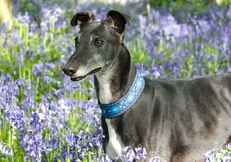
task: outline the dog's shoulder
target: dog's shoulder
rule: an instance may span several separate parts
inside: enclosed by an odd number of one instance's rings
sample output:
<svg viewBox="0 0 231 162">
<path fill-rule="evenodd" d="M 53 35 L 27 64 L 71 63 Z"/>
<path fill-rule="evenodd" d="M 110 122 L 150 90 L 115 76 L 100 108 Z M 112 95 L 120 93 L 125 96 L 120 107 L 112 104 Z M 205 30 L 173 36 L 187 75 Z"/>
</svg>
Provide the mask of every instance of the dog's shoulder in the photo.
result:
<svg viewBox="0 0 231 162">
<path fill-rule="evenodd" d="M 177 90 L 177 80 L 167 79 L 155 79 L 145 78 L 145 86 L 147 90 L 147 91 L 151 92 L 151 90 L 153 94 L 157 95 L 164 94 L 168 96 L 168 95 L 172 95 L 176 94 Z"/>
<path fill-rule="evenodd" d="M 153 79 L 145 78 L 147 82 L 152 82 L 152 84 L 158 87 L 159 86 L 167 85 L 168 86 L 173 86 L 177 85 L 178 86 L 183 85 L 194 84 L 210 82 L 217 83 L 219 84 L 225 82 L 230 82 L 231 84 L 231 74 L 222 74 L 218 75 L 211 75 L 197 76 L 192 78 L 174 79 L 163 78 L 159 79 Z"/>
<path fill-rule="evenodd" d="M 169 94 L 174 95 L 177 93 L 182 93 L 187 91 L 202 90 L 207 91 L 211 89 L 218 88 L 229 88 L 231 91 L 231 74 L 224 74 L 220 75 L 208 75 L 195 77 L 191 78 L 181 79 L 153 79 L 145 78 L 146 84 L 149 90 L 151 87 L 156 92 L 161 91 L 161 93 Z"/>
</svg>

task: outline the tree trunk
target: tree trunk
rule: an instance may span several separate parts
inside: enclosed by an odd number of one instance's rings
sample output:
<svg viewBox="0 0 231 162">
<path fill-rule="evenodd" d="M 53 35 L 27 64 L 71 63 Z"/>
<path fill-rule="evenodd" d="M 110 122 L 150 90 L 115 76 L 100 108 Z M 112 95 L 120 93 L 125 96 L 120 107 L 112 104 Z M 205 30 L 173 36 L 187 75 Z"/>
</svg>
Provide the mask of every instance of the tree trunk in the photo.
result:
<svg viewBox="0 0 231 162">
<path fill-rule="evenodd" d="M 224 1 L 222 0 L 215 0 L 215 2 L 219 5 Z"/>
<path fill-rule="evenodd" d="M 3 23 L 7 23 L 9 26 L 10 28 L 12 24 L 12 0 L 0 0 L 0 24 L 1 22 Z"/>
</svg>

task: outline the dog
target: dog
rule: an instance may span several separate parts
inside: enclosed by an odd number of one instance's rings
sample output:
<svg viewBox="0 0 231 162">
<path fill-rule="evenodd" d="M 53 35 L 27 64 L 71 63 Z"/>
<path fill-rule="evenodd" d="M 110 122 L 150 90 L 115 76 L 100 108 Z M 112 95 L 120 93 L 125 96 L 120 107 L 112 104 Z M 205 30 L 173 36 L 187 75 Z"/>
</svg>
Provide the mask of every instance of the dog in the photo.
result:
<svg viewBox="0 0 231 162">
<path fill-rule="evenodd" d="M 123 148 L 126 146 L 146 148 L 147 154 L 146 162 L 153 157 L 158 156 L 169 162 L 184 162 L 205 161 L 203 154 L 210 150 L 218 150 L 227 144 L 231 142 L 231 75 L 215 75 L 205 76 L 189 79 L 150 79 L 142 76 L 133 63 L 130 53 L 124 42 L 125 25 L 131 21 L 131 17 L 123 13 L 114 10 L 110 10 L 103 21 L 97 21 L 95 14 L 91 12 L 80 12 L 75 14 L 70 23 L 73 26 L 79 25 L 80 30 L 78 35 L 75 39 L 75 44 L 76 50 L 63 68 L 64 73 L 69 76 L 72 81 L 81 81 L 90 75 L 94 75 L 94 83 L 99 104 L 102 111 L 102 124 L 104 137 L 103 142 L 104 150 L 112 160 L 123 153 Z"/>
</svg>

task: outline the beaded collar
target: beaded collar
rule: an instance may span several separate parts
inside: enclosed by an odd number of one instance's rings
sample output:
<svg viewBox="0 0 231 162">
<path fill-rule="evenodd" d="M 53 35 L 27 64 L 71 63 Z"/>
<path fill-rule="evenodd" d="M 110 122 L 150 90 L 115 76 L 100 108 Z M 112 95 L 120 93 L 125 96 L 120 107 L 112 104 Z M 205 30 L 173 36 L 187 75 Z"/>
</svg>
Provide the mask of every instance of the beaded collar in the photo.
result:
<svg viewBox="0 0 231 162">
<path fill-rule="evenodd" d="M 100 104 L 99 102 L 99 106 L 102 112 L 102 115 L 106 118 L 114 118 L 122 114 L 128 110 L 136 103 L 140 96 L 144 88 L 145 82 L 144 78 L 143 77 L 137 69 L 136 74 L 136 75 L 131 87 L 130 88 L 127 94 L 121 98 L 117 101 L 109 104 Z"/>
</svg>

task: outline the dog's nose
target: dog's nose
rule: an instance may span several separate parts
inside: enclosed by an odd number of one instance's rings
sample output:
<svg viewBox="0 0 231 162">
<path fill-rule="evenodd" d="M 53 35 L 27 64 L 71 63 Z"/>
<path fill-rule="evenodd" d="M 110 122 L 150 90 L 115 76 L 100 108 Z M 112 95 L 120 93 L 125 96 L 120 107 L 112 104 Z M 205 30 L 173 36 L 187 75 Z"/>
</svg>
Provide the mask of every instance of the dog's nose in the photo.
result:
<svg viewBox="0 0 231 162">
<path fill-rule="evenodd" d="M 75 74 L 76 70 L 73 69 L 75 68 L 68 66 L 64 66 L 62 70 L 63 70 L 63 71 L 66 75 L 71 76 Z"/>
</svg>

